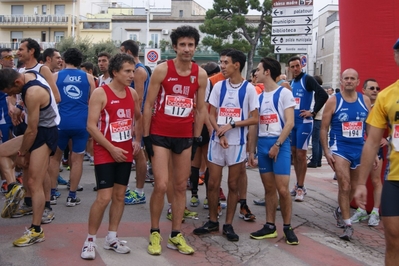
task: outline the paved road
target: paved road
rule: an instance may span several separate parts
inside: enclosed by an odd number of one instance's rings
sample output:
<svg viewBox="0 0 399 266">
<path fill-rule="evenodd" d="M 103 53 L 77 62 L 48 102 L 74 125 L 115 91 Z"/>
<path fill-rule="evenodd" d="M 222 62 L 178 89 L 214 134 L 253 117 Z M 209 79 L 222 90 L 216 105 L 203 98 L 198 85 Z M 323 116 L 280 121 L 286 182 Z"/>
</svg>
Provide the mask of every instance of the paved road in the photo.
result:
<svg viewBox="0 0 399 266">
<path fill-rule="evenodd" d="M 187 241 L 197 250 L 193 256 L 187 256 L 166 248 L 168 234 L 170 233 L 171 223 L 166 217 L 167 204 L 165 199 L 164 213 L 161 219 L 162 256 L 149 256 L 146 251 L 150 227 L 149 200 L 152 189 L 152 184 L 145 184 L 147 203 L 142 205 L 126 206 L 118 235 L 120 239 L 126 240 L 133 251 L 129 254 L 119 254 L 102 248 L 107 230 L 108 218 L 106 214 L 97 236 L 97 258 L 93 261 L 85 261 L 80 258 L 80 251 L 87 234 L 87 222 L 89 209 L 96 195 L 93 190 L 94 182 L 93 166 L 85 162 L 83 176 L 81 182 L 85 190 L 77 193 L 82 201 L 81 205 L 74 207 L 65 207 L 65 201 L 68 193 L 65 186 L 59 186 L 59 190 L 62 194 L 55 207 L 56 218 L 51 224 L 43 225 L 46 241 L 29 247 L 17 248 L 12 246 L 12 241 L 21 236 L 25 227 L 30 226 L 31 216 L 0 220 L 0 265 L 5 266 L 29 265 L 52 266 L 72 265 L 76 266 L 83 265 L 191 265 L 297 265 L 383 265 L 385 243 L 382 226 L 370 228 L 364 223 L 354 225 L 355 233 L 352 242 L 345 242 L 337 237 L 343 230 L 335 227 L 335 221 L 332 214 L 337 205 L 337 183 L 333 179 L 333 173 L 325 161 L 322 167 L 315 169 L 308 169 L 306 185 L 309 192 L 303 203 L 294 202 L 292 224 L 301 244 L 297 246 L 289 246 L 283 241 L 282 222 L 281 214 L 277 213 L 278 238 L 258 241 L 249 238 L 249 233 L 260 229 L 265 222 L 265 208 L 251 204 L 252 200 L 263 197 L 263 187 L 257 169 L 248 169 L 248 202 L 251 210 L 257 217 L 256 222 L 246 222 L 238 218 L 239 208 L 232 224 L 240 238 L 240 242 L 228 242 L 221 232 L 199 237 L 192 234 L 192 230 L 206 221 L 207 211 L 200 206 L 192 209 L 199 212 L 199 220 L 186 220 L 182 229 Z M 205 194 L 205 187 L 201 186 L 199 191 L 201 203 Z M 223 189 L 227 192 L 226 177 L 222 182 Z M 67 179 L 69 172 L 65 170 L 60 174 Z M 291 188 L 294 184 L 295 176 L 292 169 Z M 131 175 L 131 186 L 134 187 L 134 170 Z M 187 191 L 187 203 L 191 194 Z M 220 220 L 224 223 L 224 214 Z M 224 177 L 228 176 L 225 168 Z"/>
</svg>

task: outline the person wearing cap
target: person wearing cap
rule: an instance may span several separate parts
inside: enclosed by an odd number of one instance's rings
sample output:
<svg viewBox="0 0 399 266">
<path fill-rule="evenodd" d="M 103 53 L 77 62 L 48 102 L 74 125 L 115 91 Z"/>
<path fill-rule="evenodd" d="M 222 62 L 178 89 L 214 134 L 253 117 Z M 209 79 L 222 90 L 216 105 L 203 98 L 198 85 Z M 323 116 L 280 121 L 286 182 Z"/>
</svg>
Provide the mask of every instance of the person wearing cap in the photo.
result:
<svg viewBox="0 0 399 266">
<path fill-rule="evenodd" d="M 399 205 L 396 204 L 399 200 L 399 120 L 396 115 L 399 113 L 399 98 L 398 94 L 399 86 L 399 79 L 379 93 L 374 106 L 366 121 L 369 126 L 367 139 L 362 151 L 361 162 L 359 169 L 359 178 L 354 197 L 358 206 L 364 209 L 367 202 L 367 192 L 366 183 L 380 146 L 380 141 L 383 136 L 385 130 L 389 124 L 390 134 L 388 162 L 388 166 L 383 186 L 381 201 L 381 212 L 384 230 L 386 245 L 385 266 L 396 265 L 399 258 L 398 252 L 399 248 L 399 231 L 398 227 L 399 221 Z M 399 67 L 399 38 L 393 46 L 394 54 L 394 60 Z"/>
</svg>

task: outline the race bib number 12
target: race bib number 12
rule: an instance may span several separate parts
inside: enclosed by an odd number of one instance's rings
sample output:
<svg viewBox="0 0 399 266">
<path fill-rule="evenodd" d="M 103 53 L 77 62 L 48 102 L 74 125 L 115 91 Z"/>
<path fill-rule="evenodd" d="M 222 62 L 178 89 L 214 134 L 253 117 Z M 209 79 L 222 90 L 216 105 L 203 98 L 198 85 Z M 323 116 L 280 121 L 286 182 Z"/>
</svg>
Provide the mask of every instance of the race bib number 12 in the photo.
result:
<svg viewBox="0 0 399 266">
<path fill-rule="evenodd" d="M 232 121 L 236 122 L 241 121 L 241 112 L 242 112 L 241 108 L 220 107 L 219 110 L 217 124 L 220 125 L 225 125 L 231 122 Z"/>
</svg>

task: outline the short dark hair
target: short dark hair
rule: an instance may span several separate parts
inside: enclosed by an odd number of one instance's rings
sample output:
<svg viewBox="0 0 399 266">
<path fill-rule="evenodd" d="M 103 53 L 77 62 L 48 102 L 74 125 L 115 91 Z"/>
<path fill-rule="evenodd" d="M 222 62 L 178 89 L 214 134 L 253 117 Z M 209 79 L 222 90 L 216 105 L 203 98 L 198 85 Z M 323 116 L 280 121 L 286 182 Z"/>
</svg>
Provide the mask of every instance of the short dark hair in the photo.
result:
<svg viewBox="0 0 399 266">
<path fill-rule="evenodd" d="M 301 60 L 299 56 L 294 56 L 290 57 L 288 61 L 288 66 L 290 62 L 298 60 L 301 61 Z"/>
<path fill-rule="evenodd" d="M 108 58 L 109 60 L 111 57 L 111 56 L 108 52 L 102 51 L 104 52 L 100 52 L 97 57 L 97 58 L 101 57 L 105 57 L 104 56 Z"/>
<path fill-rule="evenodd" d="M 220 56 L 224 56 L 228 54 L 230 51 L 235 50 L 232 48 L 226 48 L 222 50 L 221 50 L 219 54 Z"/>
<path fill-rule="evenodd" d="M 57 49 L 53 48 L 47 48 L 47 49 L 43 51 L 42 56 L 43 56 L 43 60 L 44 62 L 47 61 L 47 57 L 51 57 L 49 58 L 53 57 L 55 52 L 60 52 Z"/>
<path fill-rule="evenodd" d="M 323 81 L 321 77 L 317 75 L 313 76 L 314 78 L 320 86 L 323 84 Z"/>
<path fill-rule="evenodd" d="M 0 60 L 2 58 L 1 55 L 3 52 L 8 52 L 6 53 L 12 52 L 12 49 L 10 48 L 0 48 Z"/>
<path fill-rule="evenodd" d="M 133 56 L 136 57 L 138 56 L 139 50 L 139 46 L 135 41 L 131 40 L 126 40 L 120 45 L 121 47 L 123 46 L 125 50 L 126 51 L 130 51 Z"/>
<path fill-rule="evenodd" d="M 65 63 L 68 64 L 72 65 L 75 67 L 79 67 L 83 60 L 83 55 L 78 48 L 69 48 L 64 52 L 63 56 Z"/>
<path fill-rule="evenodd" d="M 35 50 L 34 55 L 33 53 L 35 59 L 38 60 L 39 56 L 41 52 L 41 49 L 39 43 L 35 40 L 31 38 L 25 38 L 20 41 L 21 44 L 25 42 L 27 42 L 27 49 L 29 50 L 33 49 Z"/>
<path fill-rule="evenodd" d="M 366 79 L 363 84 L 363 88 L 366 89 L 367 88 L 367 84 L 369 81 L 373 82 L 377 82 L 375 79 L 371 78 L 367 79 Z"/>
<path fill-rule="evenodd" d="M 335 91 L 335 93 L 340 93 L 340 89 L 338 88 L 336 88 Z"/>
<path fill-rule="evenodd" d="M 270 75 L 273 80 L 276 81 L 277 77 L 281 75 L 281 66 L 279 62 L 273 58 L 267 57 L 265 57 L 260 60 L 260 63 L 262 63 L 263 68 L 266 72 L 266 70 L 270 70 Z"/>
<path fill-rule="evenodd" d="M 242 71 L 245 65 L 246 61 L 246 55 L 242 52 L 238 50 L 234 49 L 231 50 L 231 51 L 226 54 L 226 56 L 231 57 L 233 63 L 237 63 L 236 62 L 240 63 L 240 72 Z"/>
<path fill-rule="evenodd" d="M 124 63 L 129 63 L 133 65 L 135 65 L 135 61 L 133 57 L 131 55 L 125 54 L 120 54 L 117 54 L 111 58 L 109 63 L 108 70 L 109 74 L 111 78 L 114 78 L 113 70 L 117 72 L 121 70 Z"/>
<path fill-rule="evenodd" d="M 3 91 L 4 89 L 11 88 L 14 84 L 15 80 L 19 77 L 20 73 L 17 71 L 11 68 L 5 68 L 0 70 L 0 91 Z"/>
<path fill-rule="evenodd" d="M 94 66 L 93 63 L 86 61 L 88 62 L 81 63 L 80 68 L 84 68 L 88 70 L 94 70 Z"/>
<path fill-rule="evenodd" d="M 177 42 L 179 38 L 185 37 L 194 38 L 195 42 L 195 46 L 197 47 L 199 42 L 200 36 L 198 30 L 191 26 L 185 25 L 179 27 L 171 33 L 170 37 L 172 42 L 172 45 L 177 45 Z"/>
</svg>

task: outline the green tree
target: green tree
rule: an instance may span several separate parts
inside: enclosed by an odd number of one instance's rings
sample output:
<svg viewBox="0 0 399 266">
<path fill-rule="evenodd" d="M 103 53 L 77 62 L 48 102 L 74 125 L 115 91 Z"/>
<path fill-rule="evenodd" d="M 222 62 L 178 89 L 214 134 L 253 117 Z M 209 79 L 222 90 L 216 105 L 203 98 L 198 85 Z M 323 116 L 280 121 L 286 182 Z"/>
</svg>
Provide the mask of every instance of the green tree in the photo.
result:
<svg viewBox="0 0 399 266">
<path fill-rule="evenodd" d="M 259 0 L 214 0 L 213 9 L 207 10 L 204 23 L 198 28 L 204 33 L 209 34 L 202 41 L 203 45 L 209 46 L 215 51 L 219 53 L 222 49 L 229 48 L 234 48 L 242 51 L 247 54 L 247 77 L 248 79 L 253 68 L 253 57 L 258 46 L 262 43 L 261 38 L 264 33 L 265 28 L 270 28 L 271 22 L 272 0 L 264 0 L 262 5 Z M 248 14 L 250 10 L 257 11 L 260 15 L 253 15 L 257 17 L 256 22 L 249 20 Z"/>
</svg>

